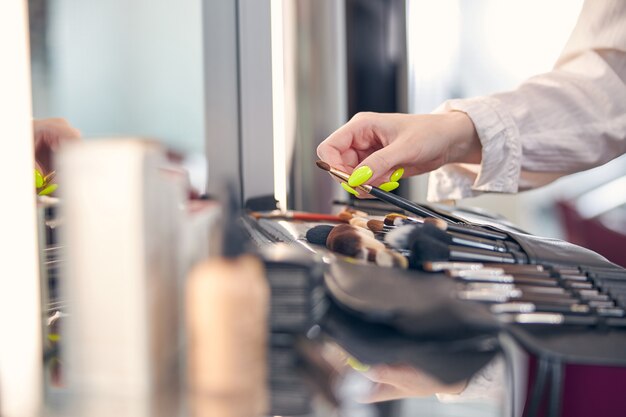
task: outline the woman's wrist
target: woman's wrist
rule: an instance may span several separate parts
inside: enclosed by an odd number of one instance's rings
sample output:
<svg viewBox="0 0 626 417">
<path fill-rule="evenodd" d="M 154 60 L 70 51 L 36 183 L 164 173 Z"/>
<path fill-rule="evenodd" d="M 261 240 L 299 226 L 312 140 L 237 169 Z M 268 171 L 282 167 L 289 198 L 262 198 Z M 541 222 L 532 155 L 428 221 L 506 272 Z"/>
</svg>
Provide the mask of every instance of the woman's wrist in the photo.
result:
<svg viewBox="0 0 626 417">
<path fill-rule="evenodd" d="M 451 130 L 450 135 L 450 141 L 447 159 L 447 163 L 461 163 L 480 164 L 482 159 L 482 146 L 475 127 L 472 120 L 466 113 L 459 111 L 451 111 L 445 114 L 449 120 L 448 124 Z"/>
</svg>

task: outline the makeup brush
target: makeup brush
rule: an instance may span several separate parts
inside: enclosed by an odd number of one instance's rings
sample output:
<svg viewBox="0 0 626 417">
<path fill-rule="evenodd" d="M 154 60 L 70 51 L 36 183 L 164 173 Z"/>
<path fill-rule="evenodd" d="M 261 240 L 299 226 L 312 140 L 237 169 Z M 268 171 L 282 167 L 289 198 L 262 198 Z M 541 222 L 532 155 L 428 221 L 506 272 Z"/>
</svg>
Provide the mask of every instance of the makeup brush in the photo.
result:
<svg viewBox="0 0 626 417">
<path fill-rule="evenodd" d="M 326 242 L 327 238 L 334 226 L 330 225 L 320 225 L 313 227 L 308 230 L 305 235 L 307 241 L 312 244 L 316 244 L 326 246 Z"/>
<path fill-rule="evenodd" d="M 411 268 L 420 268 L 424 262 L 431 261 L 472 261 L 487 262 L 510 263 L 515 263 L 514 257 L 506 253 L 494 252 L 452 245 L 448 245 L 424 234 L 418 234 L 410 244 L 410 251 L 409 264 Z"/>
<path fill-rule="evenodd" d="M 266 213 L 256 212 L 251 212 L 250 215 L 256 219 L 282 219 L 306 221 L 315 222 L 319 221 L 336 222 L 341 222 L 345 221 L 336 215 L 317 213 L 300 212 L 288 211 L 286 212 L 277 211 L 273 212 Z"/>
<path fill-rule="evenodd" d="M 511 291 L 520 291 L 520 295 L 533 295 L 548 296 L 560 299 L 575 299 L 574 294 L 569 293 L 567 290 L 559 287 L 548 287 L 529 285 L 520 285 L 516 282 L 503 284 L 504 283 L 480 282 L 469 282 L 462 285 L 465 290 L 492 292 L 497 293 L 508 293 Z"/>
<path fill-rule="evenodd" d="M 357 187 L 363 191 L 382 200 L 402 209 L 421 216 L 437 218 L 447 222 L 451 221 L 438 214 L 409 200 L 403 198 L 391 193 L 382 190 L 376 187 L 366 184 L 364 184 Z M 348 182 L 349 176 L 347 173 L 332 167 L 324 161 L 319 160 L 315 162 L 318 167 L 330 173 L 345 182 Z"/>
<path fill-rule="evenodd" d="M 413 232 L 416 228 L 419 228 L 423 225 L 405 225 L 403 226 L 395 227 L 389 230 L 384 236 L 383 241 L 390 246 L 396 249 L 408 249 L 410 246 L 410 242 L 409 238 Z"/>
<path fill-rule="evenodd" d="M 528 277 L 506 274 L 480 274 L 480 270 L 448 270 L 444 272 L 449 276 L 467 281 L 478 282 L 484 281 L 485 282 L 512 283 L 524 284 L 547 287 L 559 287 L 558 281 L 554 278 L 542 278 Z"/>
<path fill-rule="evenodd" d="M 326 245 L 331 250 L 348 256 L 355 257 L 365 248 L 384 249 L 385 247 L 383 243 L 368 235 L 363 233 L 366 230 L 355 226 L 345 225 L 340 225 L 332 229 L 327 238 Z M 369 230 L 366 231 L 371 233 Z"/>
<path fill-rule="evenodd" d="M 409 224 L 416 224 L 423 223 L 424 218 L 415 218 L 407 216 L 402 214 L 396 213 L 390 213 L 385 216 L 384 220 L 384 224 L 388 226 L 399 226 Z"/>
<path fill-rule="evenodd" d="M 452 245 L 452 244 L 499 252 L 507 252 L 508 250 L 502 243 L 494 240 L 483 239 L 457 232 L 447 232 L 440 229 L 430 223 L 424 223 L 424 225 L 419 229 L 421 233 L 424 233 L 447 244 Z M 413 233 L 418 233 L 417 228 Z"/>
<path fill-rule="evenodd" d="M 568 325 L 589 326 L 604 325 L 608 327 L 626 327 L 626 318 L 610 318 L 604 319 L 592 316 L 578 316 L 555 313 L 522 313 L 520 314 L 502 314 L 497 316 L 499 320 L 508 323 L 513 323 L 529 325 Z"/>
<path fill-rule="evenodd" d="M 378 220 L 372 219 L 367 222 L 367 228 L 370 230 L 375 233 L 380 233 L 389 231 L 389 228 L 385 226 L 384 222 L 382 220 Z"/>
<path fill-rule="evenodd" d="M 384 239 L 390 246 L 401 249 L 407 248 L 413 234 L 422 233 L 448 245 L 457 245 L 497 252 L 507 252 L 507 248 L 500 242 L 493 240 L 478 238 L 473 236 L 460 233 L 450 232 L 446 232 L 429 223 L 424 223 L 397 227 L 387 233 Z"/>
<path fill-rule="evenodd" d="M 483 228 L 479 226 L 475 226 L 466 224 L 451 224 L 444 220 L 429 218 L 425 218 L 424 221 L 426 223 L 430 223 L 434 225 L 440 229 L 446 231 L 450 231 L 471 234 L 479 237 L 504 240 L 507 239 L 507 235 L 503 233 L 490 230 Z"/>
<path fill-rule="evenodd" d="M 542 304 L 538 304 L 527 302 L 509 302 L 490 305 L 490 309 L 494 314 L 513 313 L 550 312 L 568 314 L 589 314 L 591 310 L 588 305 L 580 304 L 564 305 Z"/>
<path fill-rule="evenodd" d="M 507 239 L 507 235 L 499 232 L 493 231 L 476 226 L 465 224 L 451 224 L 444 220 L 433 218 L 416 218 L 397 213 L 391 213 L 385 216 L 384 223 L 385 225 L 390 227 L 399 226 L 410 224 L 415 224 L 430 223 L 434 225 L 438 228 L 444 231 L 463 233 L 469 235 L 475 236 L 480 238 L 502 240 Z M 511 242 L 507 241 L 506 245 Z"/>
<path fill-rule="evenodd" d="M 368 219 L 363 217 L 352 217 L 354 218 L 350 219 L 348 223 L 353 226 L 362 228 L 370 230 L 367 225 L 368 221 Z"/>
<path fill-rule="evenodd" d="M 384 244 L 366 233 L 371 231 L 359 227 L 347 225 L 338 225 L 332 229 L 326 240 L 326 246 L 333 251 L 351 257 L 376 263 L 378 266 L 408 268 L 408 260 L 403 256 L 387 249 Z"/>
<path fill-rule="evenodd" d="M 456 292 L 456 296 L 460 299 L 479 302 L 492 303 L 519 302 L 527 302 L 543 304 L 547 304 L 555 306 L 568 306 L 580 304 L 577 299 L 569 297 L 556 297 L 552 295 L 544 294 L 525 293 L 518 289 L 514 289 L 507 292 L 501 291 L 477 290 L 461 290 Z"/>
<path fill-rule="evenodd" d="M 351 224 L 340 224 L 333 227 L 331 231 L 332 234 L 336 234 L 340 233 L 353 231 L 363 236 L 375 239 L 375 236 L 373 232 L 367 229 L 350 225 Z"/>
</svg>

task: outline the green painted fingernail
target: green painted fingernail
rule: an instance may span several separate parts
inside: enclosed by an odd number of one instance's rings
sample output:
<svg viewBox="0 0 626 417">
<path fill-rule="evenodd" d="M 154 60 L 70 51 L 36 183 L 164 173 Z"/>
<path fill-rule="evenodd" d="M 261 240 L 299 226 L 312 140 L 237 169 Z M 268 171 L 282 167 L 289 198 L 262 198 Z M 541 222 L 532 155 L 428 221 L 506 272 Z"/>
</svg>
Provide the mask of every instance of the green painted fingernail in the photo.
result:
<svg viewBox="0 0 626 417">
<path fill-rule="evenodd" d="M 58 186 L 58 184 L 51 184 L 49 185 L 38 193 L 38 195 L 42 196 L 51 194 L 52 193 L 57 190 Z"/>
<path fill-rule="evenodd" d="M 354 196 L 359 196 L 359 194 L 356 190 L 351 187 L 346 183 L 342 182 L 341 185 L 344 190 L 351 194 L 356 195 Z"/>
<path fill-rule="evenodd" d="M 348 184 L 352 187 L 355 187 L 361 185 L 371 178 L 373 174 L 373 172 L 370 167 L 366 166 L 362 166 L 352 172 L 348 180 Z"/>
<path fill-rule="evenodd" d="M 43 185 L 44 184 L 44 180 L 43 176 L 39 170 L 35 169 L 34 171 L 35 177 L 35 184 L 36 188 L 41 188 Z"/>
<path fill-rule="evenodd" d="M 346 364 L 348 365 L 355 370 L 359 372 L 365 372 L 369 370 L 370 366 L 362 363 L 356 359 L 352 357 L 348 357 L 346 360 Z"/>
<path fill-rule="evenodd" d="M 390 178 L 390 182 L 395 182 L 399 181 L 402 177 L 404 173 L 404 168 L 398 168 L 391 174 Z"/>
<path fill-rule="evenodd" d="M 399 187 L 399 183 L 397 182 L 387 182 L 380 185 L 379 188 L 387 192 L 392 191 Z"/>
</svg>

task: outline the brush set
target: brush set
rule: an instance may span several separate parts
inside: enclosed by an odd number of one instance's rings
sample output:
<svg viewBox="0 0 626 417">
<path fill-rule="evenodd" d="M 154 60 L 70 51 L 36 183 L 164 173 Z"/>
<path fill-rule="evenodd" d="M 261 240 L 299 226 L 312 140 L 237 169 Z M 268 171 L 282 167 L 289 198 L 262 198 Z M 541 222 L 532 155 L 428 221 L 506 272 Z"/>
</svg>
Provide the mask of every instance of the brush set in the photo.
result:
<svg viewBox="0 0 626 417">
<path fill-rule="evenodd" d="M 404 210 L 410 214 L 390 213 L 383 218 L 344 212 L 345 224 L 335 225 L 319 225 L 311 228 L 306 234 L 307 242 L 324 246 L 336 253 L 380 266 L 414 269 L 422 276 L 427 273 L 438 274 L 454 282 L 454 296 L 458 299 L 486 304 L 492 314 L 505 323 L 560 325 L 567 324 L 590 326 L 626 327 L 626 271 L 603 260 L 607 266 L 584 266 L 587 258 L 590 265 L 602 265 L 597 254 L 589 255 L 586 250 L 564 242 L 504 232 L 495 228 L 464 223 L 454 216 L 448 216 L 369 185 L 363 185 L 360 190 Z M 345 182 L 349 175 L 319 160 L 317 166 Z M 578 257 L 581 263 L 572 265 L 571 260 Z"/>
<path fill-rule="evenodd" d="M 439 273 L 456 282 L 455 294 L 458 299 L 485 303 L 501 321 L 525 324 L 550 324 L 607 325 L 613 327 L 626 327 L 626 271 L 609 269 L 600 271 L 575 267 L 563 267 L 528 263 L 528 257 L 520 245 L 501 232 L 475 226 L 467 228 L 458 224 L 450 224 L 440 219 L 412 217 L 392 212 L 381 220 L 362 217 L 357 221 L 349 220 L 347 224 L 314 226 L 305 234 L 309 243 L 322 245 L 339 254 L 384 267 L 408 268 L 425 273 Z"/>
</svg>

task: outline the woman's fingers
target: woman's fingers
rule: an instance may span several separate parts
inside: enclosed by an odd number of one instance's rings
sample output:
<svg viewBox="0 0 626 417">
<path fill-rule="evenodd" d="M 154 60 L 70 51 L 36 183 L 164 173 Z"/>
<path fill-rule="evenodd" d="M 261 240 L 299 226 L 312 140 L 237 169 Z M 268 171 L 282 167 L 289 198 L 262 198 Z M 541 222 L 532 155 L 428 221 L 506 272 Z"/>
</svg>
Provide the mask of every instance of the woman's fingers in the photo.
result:
<svg viewBox="0 0 626 417">
<path fill-rule="evenodd" d="M 368 155 L 382 147 L 381 141 L 376 132 L 381 129 L 375 128 L 379 118 L 376 113 L 359 113 L 353 117 L 350 121 L 335 131 L 317 147 L 317 151 L 318 157 L 332 166 L 345 171 L 350 172 Z"/>
<path fill-rule="evenodd" d="M 37 163 L 41 168 L 43 173 L 45 174 L 52 170 L 52 155 L 60 146 L 63 142 L 79 140 L 80 136 L 80 132 L 75 128 L 69 124 L 66 120 L 58 118 L 35 120 L 33 123 L 33 128 L 35 147 L 35 156 Z"/>
<path fill-rule="evenodd" d="M 396 149 L 395 143 L 376 151 L 371 154 L 361 162 L 357 168 L 352 173 L 349 183 L 352 186 L 357 186 L 365 183 L 378 185 L 384 183 L 389 182 L 393 174 L 400 168 L 402 168 L 406 161 L 402 161 L 403 153 L 401 149 Z M 396 174 L 394 177 L 398 177 Z"/>
</svg>

